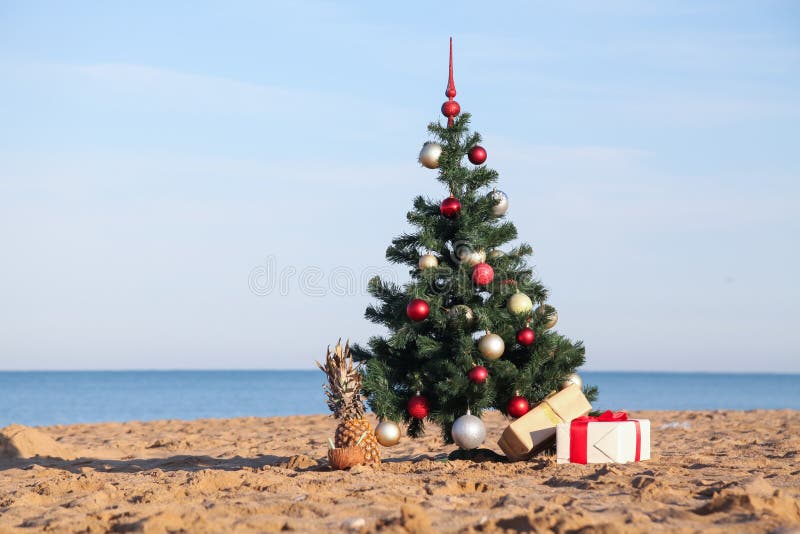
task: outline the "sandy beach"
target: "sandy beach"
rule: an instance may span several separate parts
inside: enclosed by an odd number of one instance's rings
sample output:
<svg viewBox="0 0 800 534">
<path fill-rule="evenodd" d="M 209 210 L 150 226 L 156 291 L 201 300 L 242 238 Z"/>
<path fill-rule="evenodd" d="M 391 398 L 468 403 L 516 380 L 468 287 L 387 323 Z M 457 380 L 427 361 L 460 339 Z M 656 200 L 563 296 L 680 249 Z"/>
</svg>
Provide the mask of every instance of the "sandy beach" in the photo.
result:
<svg viewBox="0 0 800 534">
<path fill-rule="evenodd" d="M 800 532 L 800 411 L 684 412 L 632 412 L 653 422 L 653 460 L 637 464 L 592 466 L 557 465 L 553 456 L 544 455 L 527 462 L 446 460 L 453 447 L 443 447 L 435 431 L 421 441 L 404 438 L 398 446 L 381 450 L 385 461 L 379 470 L 360 466 L 349 472 L 328 470 L 326 458 L 326 439 L 333 434 L 335 422 L 327 416 L 309 416 L 86 424 L 31 429 L 15 426 L 2 429 L 6 438 L 0 445 L 0 532 L 262 532 L 266 531 L 457 532 L 546 531 L 569 532 Z M 495 441 L 508 421 L 496 414 L 487 415 L 488 446 L 499 453 Z"/>
</svg>

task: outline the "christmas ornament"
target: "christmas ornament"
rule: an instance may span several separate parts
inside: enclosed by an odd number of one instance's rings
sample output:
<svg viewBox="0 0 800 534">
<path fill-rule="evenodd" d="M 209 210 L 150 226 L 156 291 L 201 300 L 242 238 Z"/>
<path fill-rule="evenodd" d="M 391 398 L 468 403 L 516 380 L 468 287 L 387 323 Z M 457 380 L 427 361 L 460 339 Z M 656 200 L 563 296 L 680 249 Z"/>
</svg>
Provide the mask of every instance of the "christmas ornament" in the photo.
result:
<svg viewBox="0 0 800 534">
<path fill-rule="evenodd" d="M 398 443 L 400 439 L 401 433 L 400 427 L 394 421 L 382 421 L 375 427 L 375 435 L 379 444 L 385 447 L 389 447 Z"/>
<path fill-rule="evenodd" d="M 467 255 L 463 261 L 470 266 L 474 266 L 478 264 L 482 263 L 486 261 L 486 255 L 485 251 L 481 250 L 475 250 L 477 251 L 472 251 Z"/>
<path fill-rule="evenodd" d="M 439 161 L 442 151 L 442 146 L 435 142 L 425 142 L 421 150 L 418 159 L 419 163 L 429 169 L 435 169 L 439 167 Z"/>
<path fill-rule="evenodd" d="M 476 384 L 483 384 L 488 378 L 488 370 L 483 366 L 474 366 L 469 372 L 468 377 L 470 381 Z"/>
<path fill-rule="evenodd" d="M 448 317 L 451 322 L 456 322 L 463 318 L 466 326 L 470 327 L 474 325 L 475 317 L 473 312 L 467 305 L 459 304 L 449 309 L 448 313 Z"/>
<path fill-rule="evenodd" d="M 531 300 L 525 293 L 517 292 L 510 297 L 507 303 L 507 308 L 510 313 L 518 315 L 530 313 L 533 307 L 533 304 Z"/>
<path fill-rule="evenodd" d="M 487 153 L 485 149 L 478 145 L 474 145 L 468 152 L 468 158 L 470 162 L 476 165 L 482 164 L 486 161 L 487 157 Z"/>
<path fill-rule="evenodd" d="M 578 373 L 572 373 L 563 381 L 561 385 L 561 389 L 564 389 L 574 384 L 581 388 L 583 387 L 583 383 L 582 379 Z"/>
<path fill-rule="evenodd" d="M 450 277 L 442 275 L 443 276 L 437 276 L 433 279 L 432 284 L 433 288 L 435 292 L 440 293 L 448 290 L 450 285 L 451 281 Z"/>
<path fill-rule="evenodd" d="M 428 317 L 430 309 L 428 304 L 425 300 L 419 299 L 412 299 L 407 306 L 406 313 L 409 318 L 414 321 L 422 321 Z"/>
<path fill-rule="evenodd" d="M 464 242 L 457 242 L 453 244 L 453 253 L 455 258 L 458 262 L 462 262 L 466 260 L 473 251 L 472 247 L 468 243 Z"/>
<path fill-rule="evenodd" d="M 509 201 L 507 195 L 503 192 L 495 189 L 487 195 L 491 198 L 494 203 L 492 210 L 492 215 L 499 217 L 503 215 L 508 211 L 509 205 Z"/>
<path fill-rule="evenodd" d="M 443 115 L 447 117 L 453 117 L 457 116 L 460 112 L 460 106 L 455 100 L 450 100 L 445 102 L 442 106 L 441 110 Z"/>
<path fill-rule="evenodd" d="M 486 435 L 485 427 L 481 419 L 473 415 L 468 409 L 466 414 L 456 419 L 453 425 L 451 435 L 455 444 L 462 449 L 469 450 L 477 448 L 484 442 Z"/>
<path fill-rule="evenodd" d="M 318 367 L 325 373 L 328 383 L 324 388 L 328 406 L 339 423 L 335 433 L 335 450 L 347 451 L 351 449 L 363 449 L 362 460 L 357 463 L 380 464 L 380 457 L 377 439 L 365 415 L 366 411 L 361 395 L 362 377 L 360 365 L 353 362 L 348 341 L 343 348 L 339 341 L 332 352 L 328 346 L 324 365 L 316 361 Z"/>
<path fill-rule="evenodd" d="M 429 415 L 429 404 L 427 398 L 419 394 L 417 394 L 410 398 L 407 404 L 407 408 L 410 415 L 414 418 L 419 419 L 423 419 Z"/>
<path fill-rule="evenodd" d="M 496 259 L 505 256 L 505 253 L 501 250 L 497 249 L 493 249 L 487 255 L 488 259 Z"/>
<path fill-rule="evenodd" d="M 439 263 L 438 258 L 434 255 L 429 253 L 420 257 L 418 264 L 420 270 L 426 270 L 424 269 L 434 268 L 438 267 Z"/>
<path fill-rule="evenodd" d="M 478 263 L 473 269 L 472 275 L 472 279 L 475 284 L 484 286 L 489 284 L 492 282 L 494 275 L 494 270 L 489 264 L 485 263 Z"/>
<path fill-rule="evenodd" d="M 448 218 L 453 218 L 460 212 L 461 208 L 461 204 L 459 200 L 452 195 L 442 202 L 440 206 L 440 213 L 444 216 Z"/>
<path fill-rule="evenodd" d="M 454 117 L 458 115 L 460 111 L 460 107 L 457 102 L 453 100 L 456 95 L 456 89 L 454 84 L 453 73 L 452 41 L 452 40 L 452 37 L 450 40 L 450 46 L 449 69 L 448 84 L 445 93 L 449 100 L 442 105 L 442 114 L 448 118 L 448 127 L 452 127 L 454 122 Z"/>
<path fill-rule="evenodd" d="M 482 336 L 478 342 L 478 349 L 483 357 L 494 360 L 499 359 L 503 355 L 505 348 L 504 341 L 498 334 L 488 333 Z"/>
<path fill-rule="evenodd" d="M 530 407 L 528 402 L 523 396 L 516 395 L 510 399 L 507 405 L 507 411 L 509 415 L 515 418 L 518 418 L 524 415 L 529 411 Z"/>
<path fill-rule="evenodd" d="M 517 332 L 516 337 L 517 342 L 521 345 L 527 347 L 533 344 L 536 338 L 535 331 L 529 327 L 524 327 Z"/>
<path fill-rule="evenodd" d="M 558 320 L 558 315 L 556 310 L 553 306 L 544 304 L 538 307 L 536 311 L 537 314 L 547 316 L 548 318 L 547 322 L 543 325 L 545 329 L 551 329 L 557 324 Z"/>
</svg>

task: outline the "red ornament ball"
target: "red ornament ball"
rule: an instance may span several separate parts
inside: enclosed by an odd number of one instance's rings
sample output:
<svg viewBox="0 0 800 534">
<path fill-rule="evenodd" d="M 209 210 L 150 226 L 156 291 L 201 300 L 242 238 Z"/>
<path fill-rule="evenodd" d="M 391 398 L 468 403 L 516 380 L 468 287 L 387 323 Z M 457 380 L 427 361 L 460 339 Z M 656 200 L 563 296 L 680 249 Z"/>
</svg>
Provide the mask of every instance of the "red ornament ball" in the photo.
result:
<svg viewBox="0 0 800 534">
<path fill-rule="evenodd" d="M 536 338 L 535 331 L 529 327 L 524 327 L 517 332 L 516 337 L 517 342 L 521 345 L 527 347 L 533 344 Z"/>
<path fill-rule="evenodd" d="M 488 370 L 483 366 L 474 366 L 469 372 L 468 377 L 470 381 L 476 384 L 483 384 L 487 380 L 488 376 Z"/>
<path fill-rule="evenodd" d="M 476 165 L 482 164 L 486 161 L 487 157 L 487 153 L 485 149 L 478 145 L 474 145 L 468 152 L 468 158 L 470 162 Z"/>
<path fill-rule="evenodd" d="M 529 411 L 530 407 L 528 402 L 523 396 L 516 395 L 510 399 L 507 405 L 507 411 L 509 415 L 515 418 L 518 418 L 524 415 Z"/>
<path fill-rule="evenodd" d="M 460 112 L 460 106 L 457 101 L 450 100 L 443 103 L 441 110 L 443 115 L 449 118 L 457 116 Z"/>
<path fill-rule="evenodd" d="M 451 195 L 442 202 L 440 208 L 440 213 L 444 216 L 448 218 L 453 218 L 460 212 L 461 208 L 461 204 L 458 199 Z"/>
<path fill-rule="evenodd" d="M 428 303 L 424 300 L 420 299 L 412 299 L 407 306 L 406 312 L 408 317 L 412 320 L 417 321 L 422 321 L 428 317 L 430 310 Z"/>
<path fill-rule="evenodd" d="M 480 285 L 487 285 L 491 283 L 494 276 L 494 272 L 492 267 L 487 263 L 478 263 L 473 269 L 472 275 L 472 279 L 475 284 Z"/>
<path fill-rule="evenodd" d="M 418 394 L 409 399 L 407 406 L 407 410 L 412 417 L 418 419 L 423 419 L 429 415 L 429 404 L 427 398 Z"/>
</svg>

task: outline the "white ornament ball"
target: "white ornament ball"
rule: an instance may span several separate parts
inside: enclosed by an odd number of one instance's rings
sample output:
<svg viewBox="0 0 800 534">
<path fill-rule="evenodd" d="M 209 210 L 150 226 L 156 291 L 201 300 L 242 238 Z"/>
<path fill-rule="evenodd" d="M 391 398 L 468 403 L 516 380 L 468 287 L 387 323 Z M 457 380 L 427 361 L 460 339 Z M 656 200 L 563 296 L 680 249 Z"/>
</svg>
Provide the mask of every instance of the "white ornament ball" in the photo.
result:
<svg viewBox="0 0 800 534">
<path fill-rule="evenodd" d="M 454 421 L 451 434 L 454 442 L 462 449 L 469 450 L 477 448 L 484 442 L 486 435 L 486 429 L 481 419 L 473 415 L 468 410 L 467 413 Z"/>
<path fill-rule="evenodd" d="M 438 267 L 439 263 L 438 258 L 434 255 L 429 253 L 420 257 L 418 265 L 420 270 L 423 270 Z"/>
<path fill-rule="evenodd" d="M 442 151 L 442 147 L 438 143 L 432 142 L 426 142 L 421 149 L 418 160 L 425 167 L 431 169 L 435 169 L 439 167 L 439 161 Z"/>
<path fill-rule="evenodd" d="M 505 346 L 503 339 L 498 334 L 488 333 L 486 335 L 482 336 L 478 342 L 478 348 L 483 357 L 493 360 L 499 359 L 504 354 Z"/>
<path fill-rule="evenodd" d="M 533 307 L 533 304 L 530 298 L 525 293 L 517 292 L 510 297 L 507 303 L 507 308 L 510 313 L 518 315 L 530 313 Z"/>
<path fill-rule="evenodd" d="M 448 314 L 450 321 L 454 322 L 458 321 L 461 316 L 464 320 L 467 326 L 470 327 L 474 325 L 475 317 L 473 312 L 469 306 L 463 304 L 459 304 L 454 306 L 449 309 Z"/>
<path fill-rule="evenodd" d="M 378 442 L 385 447 L 393 446 L 399 442 L 401 435 L 400 427 L 394 421 L 381 421 L 376 427 L 374 432 Z"/>
<path fill-rule="evenodd" d="M 564 389 L 574 384 L 581 388 L 583 387 L 583 382 L 581 377 L 577 373 L 573 373 L 567 377 L 561 385 L 561 389 Z"/>
<path fill-rule="evenodd" d="M 492 208 L 492 214 L 498 217 L 502 216 L 508 211 L 509 205 L 509 201 L 507 195 L 503 192 L 498 190 L 494 190 L 489 193 L 489 197 L 495 202 L 494 206 Z"/>
</svg>

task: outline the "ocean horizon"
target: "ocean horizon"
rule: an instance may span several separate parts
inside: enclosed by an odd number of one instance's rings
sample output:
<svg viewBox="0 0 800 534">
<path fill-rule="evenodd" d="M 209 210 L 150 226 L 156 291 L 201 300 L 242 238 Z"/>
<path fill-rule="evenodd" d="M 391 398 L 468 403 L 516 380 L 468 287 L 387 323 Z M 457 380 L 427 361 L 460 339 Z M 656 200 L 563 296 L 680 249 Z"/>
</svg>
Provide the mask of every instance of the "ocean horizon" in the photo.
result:
<svg viewBox="0 0 800 534">
<path fill-rule="evenodd" d="M 136 420 L 222 418 L 251 416 L 264 417 L 328 413 L 321 387 L 325 379 L 319 370 L 133 370 L 129 371 L 0 371 L 0 428 L 14 423 L 32 426 Z M 593 407 L 602 410 L 717 410 L 800 409 L 800 374 L 685 372 L 642 372 L 582 371 L 581 375 L 586 383 L 598 386 L 600 394 Z"/>
</svg>

